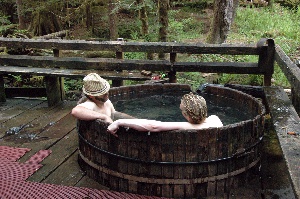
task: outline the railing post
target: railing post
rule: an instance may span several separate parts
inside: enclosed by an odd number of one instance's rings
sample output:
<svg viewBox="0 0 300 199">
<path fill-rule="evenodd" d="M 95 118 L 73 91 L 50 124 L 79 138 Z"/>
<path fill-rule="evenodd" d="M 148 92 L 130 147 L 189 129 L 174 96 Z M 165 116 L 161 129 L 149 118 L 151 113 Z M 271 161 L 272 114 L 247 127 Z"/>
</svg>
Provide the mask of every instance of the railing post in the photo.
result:
<svg viewBox="0 0 300 199">
<path fill-rule="evenodd" d="M 62 77 L 57 77 L 45 76 L 46 91 L 47 93 L 48 106 L 50 106 L 50 107 L 60 102 L 65 99 L 64 82 L 64 78 Z M 53 49 L 54 57 L 59 57 L 60 55 L 60 51 L 57 49 Z"/>
<path fill-rule="evenodd" d="M 168 74 L 169 79 L 169 83 L 175 83 L 177 82 L 176 73 L 176 72 L 173 68 L 173 67 L 172 67 Z M 173 66 L 173 65 L 176 60 L 177 54 L 175 53 L 170 53 L 170 61 L 172 65 Z"/>
<path fill-rule="evenodd" d="M 292 83 L 291 86 L 291 97 L 292 103 L 295 108 L 296 111 L 299 116 L 300 114 L 300 97 L 299 90 L 296 90 L 298 89 L 294 87 Z M 298 64 L 296 64 L 299 69 L 300 67 L 300 65 Z"/>
<path fill-rule="evenodd" d="M 275 47 L 275 43 L 273 39 L 269 39 L 263 38 L 257 43 L 257 47 L 261 49 L 258 62 L 258 66 L 264 73 L 264 86 L 271 86 L 271 79 L 274 72 L 274 61 Z M 268 45 L 266 50 L 265 51 L 263 47 L 265 44 L 267 44 Z"/>
<path fill-rule="evenodd" d="M 5 89 L 4 84 L 4 80 L 3 75 L 0 75 L 0 102 L 5 102 L 6 100 Z"/>
<path fill-rule="evenodd" d="M 124 84 L 123 80 L 112 80 L 112 87 L 116 87 L 123 86 Z M 119 59 L 124 59 L 124 53 L 119 51 L 117 51 L 116 54 L 116 58 Z M 123 41 L 123 38 L 118 38 L 117 41 Z M 123 71 L 121 70 L 119 71 L 117 72 L 119 72 Z"/>
</svg>

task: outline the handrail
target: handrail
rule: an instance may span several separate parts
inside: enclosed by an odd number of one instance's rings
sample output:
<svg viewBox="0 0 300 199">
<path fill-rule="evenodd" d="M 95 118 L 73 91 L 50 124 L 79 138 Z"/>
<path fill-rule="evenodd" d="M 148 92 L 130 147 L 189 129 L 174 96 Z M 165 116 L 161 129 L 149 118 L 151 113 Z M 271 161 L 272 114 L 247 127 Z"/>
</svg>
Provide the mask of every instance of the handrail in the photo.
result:
<svg viewBox="0 0 300 199">
<path fill-rule="evenodd" d="M 280 46 L 276 45 L 275 50 L 275 60 L 281 69 L 287 79 L 293 88 L 299 92 L 300 90 L 300 68 L 294 63 L 292 61 L 285 53 L 281 48 Z"/>
<path fill-rule="evenodd" d="M 0 46 L 4 46 L 10 48 L 28 48 L 47 49 L 70 50 L 98 51 L 141 52 L 164 53 L 175 53 L 198 54 L 217 54 L 240 55 L 260 55 L 260 48 L 265 48 L 268 46 L 262 46 L 258 48 L 256 44 L 214 44 L 192 43 L 164 42 L 136 42 L 114 41 L 101 41 L 103 42 L 96 41 L 74 40 L 70 40 L 52 39 L 48 40 L 42 39 L 30 39 L 10 38 L 6 38 L 0 37 Z"/>
</svg>

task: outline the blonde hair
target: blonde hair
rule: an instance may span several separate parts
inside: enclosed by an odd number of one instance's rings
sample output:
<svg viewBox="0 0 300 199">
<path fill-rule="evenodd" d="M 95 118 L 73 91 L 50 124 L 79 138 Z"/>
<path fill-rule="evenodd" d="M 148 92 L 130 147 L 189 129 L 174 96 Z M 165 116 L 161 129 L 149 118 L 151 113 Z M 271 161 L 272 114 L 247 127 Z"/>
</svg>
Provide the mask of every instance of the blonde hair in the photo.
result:
<svg viewBox="0 0 300 199">
<path fill-rule="evenodd" d="M 205 99 L 201 96 L 190 92 L 189 94 L 185 94 L 182 98 L 181 101 L 183 106 L 183 110 L 181 110 L 191 118 L 191 123 L 198 124 L 202 122 L 207 116 L 207 107 Z"/>
</svg>

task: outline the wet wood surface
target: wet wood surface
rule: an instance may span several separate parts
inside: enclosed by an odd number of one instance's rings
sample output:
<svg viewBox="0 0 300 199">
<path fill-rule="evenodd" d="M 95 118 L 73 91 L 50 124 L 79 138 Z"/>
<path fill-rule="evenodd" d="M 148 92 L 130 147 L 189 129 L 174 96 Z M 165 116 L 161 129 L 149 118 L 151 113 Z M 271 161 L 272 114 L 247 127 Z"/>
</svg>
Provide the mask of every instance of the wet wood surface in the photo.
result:
<svg viewBox="0 0 300 199">
<path fill-rule="evenodd" d="M 265 87 L 264 90 L 267 100 L 269 104 L 269 108 L 271 116 L 278 139 L 283 153 L 284 158 L 286 162 L 291 179 L 293 188 L 297 197 L 300 198 L 300 171 L 299 167 L 300 163 L 300 157 L 299 153 L 300 145 L 300 119 L 288 96 L 284 91 L 284 90 L 277 87 Z"/>
<path fill-rule="evenodd" d="M 88 178 L 86 175 L 79 167 L 77 163 L 78 151 L 78 137 L 76 129 L 76 119 L 70 115 L 70 110 L 76 105 L 76 101 L 66 101 L 50 108 L 45 100 L 30 99 L 7 99 L 7 102 L 0 104 L 0 145 L 22 148 L 32 149 L 22 157 L 19 161 L 23 163 L 40 150 L 52 150 L 51 154 L 42 162 L 43 166 L 28 179 L 29 181 L 47 183 L 70 186 L 77 186 L 104 189 L 109 189 Z"/>
</svg>

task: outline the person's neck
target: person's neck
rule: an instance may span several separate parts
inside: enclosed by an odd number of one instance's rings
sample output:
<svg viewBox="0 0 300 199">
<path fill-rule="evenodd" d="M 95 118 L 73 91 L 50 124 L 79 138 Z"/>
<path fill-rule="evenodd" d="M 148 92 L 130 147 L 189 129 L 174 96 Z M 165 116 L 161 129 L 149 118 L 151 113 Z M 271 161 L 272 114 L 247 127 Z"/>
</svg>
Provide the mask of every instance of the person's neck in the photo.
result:
<svg viewBox="0 0 300 199">
<path fill-rule="evenodd" d="M 193 123 L 191 118 L 189 116 L 188 121 L 189 123 L 194 124 L 201 124 L 205 122 L 206 118 L 204 118 L 198 123 Z"/>
</svg>

